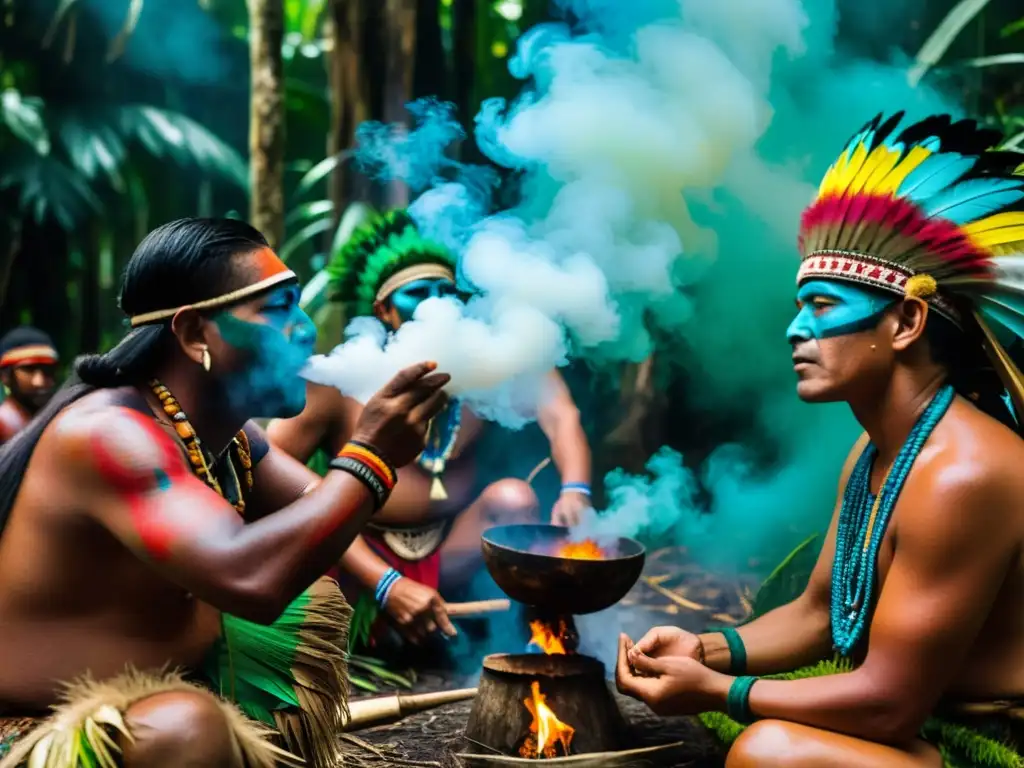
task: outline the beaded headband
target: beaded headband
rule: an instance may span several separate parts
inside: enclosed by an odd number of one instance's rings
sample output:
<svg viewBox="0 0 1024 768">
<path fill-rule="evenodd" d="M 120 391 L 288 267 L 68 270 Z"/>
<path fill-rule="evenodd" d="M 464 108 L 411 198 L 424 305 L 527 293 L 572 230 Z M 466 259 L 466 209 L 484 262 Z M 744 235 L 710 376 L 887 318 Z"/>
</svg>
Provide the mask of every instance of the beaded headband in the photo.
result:
<svg viewBox="0 0 1024 768">
<path fill-rule="evenodd" d="M 955 307 L 937 291 L 936 281 L 928 274 L 916 274 L 903 266 L 884 261 L 863 253 L 841 250 L 819 250 L 811 253 L 802 261 L 797 274 L 797 286 L 814 279 L 831 279 L 857 283 L 899 295 L 923 299 L 940 315 L 962 328 L 962 317 Z"/>
<path fill-rule="evenodd" d="M 255 268 L 256 281 L 248 285 L 213 298 L 161 310 L 156 310 L 132 316 L 129 321 L 132 328 L 162 322 L 174 317 L 181 310 L 206 310 L 226 306 L 256 295 L 274 286 L 297 279 L 295 273 L 288 268 L 270 248 L 261 248 L 253 254 L 252 261 Z"/>
<path fill-rule="evenodd" d="M 13 349 L 5 353 L 0 359 L 0 367 L 35 365 L 49 365 L 56 364 L 59 358 L 56 350 L 47 345 L 32 345 Z"/>
</svg>

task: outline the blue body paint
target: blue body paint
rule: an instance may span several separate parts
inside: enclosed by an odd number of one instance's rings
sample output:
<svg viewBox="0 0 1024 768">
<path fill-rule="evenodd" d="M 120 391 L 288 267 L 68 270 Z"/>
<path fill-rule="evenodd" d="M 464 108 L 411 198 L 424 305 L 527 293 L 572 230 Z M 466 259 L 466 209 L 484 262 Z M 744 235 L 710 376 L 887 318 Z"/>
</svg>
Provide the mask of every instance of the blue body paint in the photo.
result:
<svg viewBox="0 0 1024 768">
<path fill-rule="evenodd" d="M 314 351 L 316 336 L 316 327 L 299 305 L 299 290 L 297 286 L 287 286 L 271 293 L 260 313 L 263 323 L 245 321 L 228 312 L 219 313 L 215 320 L 224 340 L 247 356 L 243 369 L 225 375 L 222 380 L 228 405 L 233 412 L 251 417 L 289 418 L 302 412 L 306 399 L 306 382 L 298 375 Z"/>
<path fill-rule="evenodd" d="M 835 280 L 811 280 L 800 286 L 797 296 L 798 313 L 787 329 L 787 339 L 792 343 L 803 340 L 822 339 L 864 331 L 876 327 L 887 309 L 899 300 L 890 295 L 847 282 Z"/>
<path fill-rule="evenodd" d="M 430 298 L 454 297 L 458 295 L 455 284 L 451 281 L 443 278 L 423 278 L 404 285 L 394 291 L 389 298 L 402 322 L 412 319 L 416 308 L 422 302 Z"/>
</svg>

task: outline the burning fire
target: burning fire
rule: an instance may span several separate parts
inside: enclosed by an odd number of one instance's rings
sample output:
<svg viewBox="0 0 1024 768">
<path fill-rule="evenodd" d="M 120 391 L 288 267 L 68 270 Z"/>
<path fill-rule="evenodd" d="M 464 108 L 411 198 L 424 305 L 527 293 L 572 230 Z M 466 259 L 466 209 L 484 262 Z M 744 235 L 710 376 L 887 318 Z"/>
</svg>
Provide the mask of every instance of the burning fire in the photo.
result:
<svg viewBox="0 0 1024 768">
<path fill-rule="evenodd" d="M 571 742 L 575 732 L 573 727 L 561 722 L 546 703 L 546 698 L 540 691 L 538 682 L 531 682 L 532 698 L 524 699 L 524 703 L 533 718 L 530 727 L 530 731 L 519 751 L 520 756 L 526 758 L 556 758 L 556 745 L 561 745 L 563 755 L 568 755 Z"/>
<path fill-rule="evenodd" d="M 563 641 L 567 631 L 564 620 L 559 622 L 559 630 L 557 634 L 547 625 L 541 621 L 530 621 L 530 627 L 532 635 L 529 643 L 539 648 L 547 655 L 563 655 L 568 654 Z"/>
<path fill-rule="evenodd" d="M 604 560 L 606 556 L 604 552 L 593 539 L 586 539 L 579 542 L 570 542 L 562 546 L 557 552 L 557 556 L 573 559 L 588 560 Z"/>
</svg>

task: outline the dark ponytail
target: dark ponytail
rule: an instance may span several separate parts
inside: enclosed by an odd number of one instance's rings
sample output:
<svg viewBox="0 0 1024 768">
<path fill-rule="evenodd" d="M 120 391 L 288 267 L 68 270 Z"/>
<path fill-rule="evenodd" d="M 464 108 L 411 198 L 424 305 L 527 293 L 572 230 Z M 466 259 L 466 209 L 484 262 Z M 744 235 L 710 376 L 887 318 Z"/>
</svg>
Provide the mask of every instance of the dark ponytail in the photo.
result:
<svg viewBox="0 0 1024 768">
<path fill-rule="evenodd" d="M 232 257 L 268 245 L 262 235 L 246 223 L 232 219 L 183 219 L 160 226 L 144 238 L 128 263 L 122 281 L 120 306 L 128 317 L 148 312 L 182 306 L 218 296 L 240 287 L 248 277 L 233 269 Z M 170 349 L 173 338 L 168 322 L 134 328 L 112 349 L 105 353 L 80 356 L 76 359 L 71 377 L 22 431 L 0 448 L 0 535 L 5 527 L 36 445 L 50 422 L 66 407 L 94 391 L 138 384 L 153 374 Z"/>
</svg>

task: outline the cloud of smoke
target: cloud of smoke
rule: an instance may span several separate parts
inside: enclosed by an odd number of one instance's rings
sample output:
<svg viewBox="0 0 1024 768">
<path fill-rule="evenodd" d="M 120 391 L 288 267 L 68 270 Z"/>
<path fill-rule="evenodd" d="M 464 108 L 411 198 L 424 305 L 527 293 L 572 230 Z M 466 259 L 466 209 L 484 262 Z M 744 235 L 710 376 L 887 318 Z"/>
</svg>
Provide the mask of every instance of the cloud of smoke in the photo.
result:
<svg viewBox="0 0 1024 768">
<path fill-rule="evenodd" d="M 394 145 L 363 144 L 371 167 L 429 184 L 410 209 L 426 231 L 458 249 L 461 277 L 481 293 L 465 307 L 431 300 L 382 347 L 386 334 L 371 321 L 352 324 L 347 342 L 312 366 L 309 377 L 364 399 L 403 364 L 432 358 L 453 375 L 452 388 L 485 416 L 515 426 L 530 418 L 543 373 L 576 357 L 603 364 L 675 355 L 697 384 L 689 395 L 702 410 L 746 413 L 774 460 L 765 468 L 765 445 L 722 445 L 701 468 L 689 469 L 679 456 L 661 452 L 650 461 L 651 478 L 611 477 L 611 509 L 588 524 L 596 531 L 688 545 L 697 557 L 737 566 L 826 522 L 839 468 L 856 432 L 844 407 L 808 406 L 798 402 L 783 329 L 791 318 L 798 214 L 811 199 L 818 179 L 849 135 L 878 111 L 906 108 L 913 118 L 952 107 L 928 89 L 908 87 L 903 69 L 839 54 L 835 47 L 837 12 L 833 0 L 559 0 L 576 23 L 539 25 L 522 37 L 509 69 L 528 84 L 516 102 L 486 101 L 476 119 L 477 143 L 494 162 L 520 174 L 520 200 L 511 207 L 490 213 L 490 184 L 472 184 L 441 151 L 444 131 L 423 121 L 450 121 L 452 114 L 420 109 L 418 127 L 404 135 L 402 148 L 432 169 L 427 175 L 403 172 L 409 162 L 393 162 Z M 652 330 L 676 343 L 655 350 Z M 698 500 L 697 483 L 710 493 L 710 503 Z M 856 7 L 866 16 L 879 2 Z"/>
</svg>

